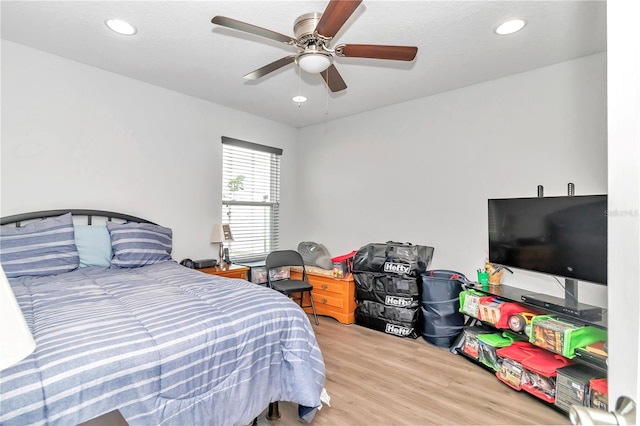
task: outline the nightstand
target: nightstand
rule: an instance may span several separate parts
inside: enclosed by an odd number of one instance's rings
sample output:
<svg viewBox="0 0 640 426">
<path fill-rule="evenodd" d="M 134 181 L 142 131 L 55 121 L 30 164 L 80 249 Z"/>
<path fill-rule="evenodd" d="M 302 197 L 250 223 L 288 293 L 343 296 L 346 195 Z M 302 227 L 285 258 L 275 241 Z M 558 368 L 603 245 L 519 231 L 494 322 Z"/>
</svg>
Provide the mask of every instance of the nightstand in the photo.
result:
<svg viewBox="0 0 640 426">
<path fill-rule="evenodd" d="M 248 267 L 239 265 L 223 263 L 217 266 L 208 268 L 196 269 L 198 271 L 209 274 L 227 277 L 228 278 L 247 279 L 247 273 L 249 269 Z"/>
</svg>

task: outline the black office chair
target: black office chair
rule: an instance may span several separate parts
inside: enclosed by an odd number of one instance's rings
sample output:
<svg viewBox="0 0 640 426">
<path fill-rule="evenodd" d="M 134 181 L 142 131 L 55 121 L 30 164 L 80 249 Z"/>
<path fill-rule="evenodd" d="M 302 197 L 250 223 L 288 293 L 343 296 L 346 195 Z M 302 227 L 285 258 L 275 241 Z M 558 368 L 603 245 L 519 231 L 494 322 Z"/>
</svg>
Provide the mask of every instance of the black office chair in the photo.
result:
<svg viewBox="0 0 640 426">
<path fill-rule="evenodd" d="M 306 270 L 302 256 L 297 251 L 291 250 L 272 251 L 266 258 L 266 264 L 268 285 L 275 290 L 289 296 L 293 293 L 300 293 L 299 299 L 295 298 L 293 300 L 298 300 L 301 307 L 311 307 L 314 317 L 316 326 L 319 324 L 312 295 L 312 286 L 308 281 Z M 285 279 L 276 281 L 271 280 L 270 270 L 285 266 L 298 266 L 302 267 L 302 280 Z M 308 293 L 310 305 L 303 306 L 303 299 L 304 293 Z"/>
</svg>

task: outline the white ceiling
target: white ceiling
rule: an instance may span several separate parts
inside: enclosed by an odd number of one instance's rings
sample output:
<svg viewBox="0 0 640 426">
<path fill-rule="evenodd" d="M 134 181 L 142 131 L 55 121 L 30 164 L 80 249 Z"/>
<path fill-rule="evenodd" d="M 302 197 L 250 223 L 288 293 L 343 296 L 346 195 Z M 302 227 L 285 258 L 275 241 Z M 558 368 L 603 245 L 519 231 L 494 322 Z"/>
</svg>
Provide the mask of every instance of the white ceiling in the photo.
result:
<svg viewBox="0 0 640 426">
<path fill-rule="evenodd" d="M 290 65 L 255 81 L 244 80 L 243 75 L 284 56 L 296 53 L 295 49 L 271 40 L 214 25 L 210 21 L 213 16 L 222 15 L 292 36 L 294 20 L 303 13 L 325 10 L 328 1 L 6 1 L 1 2 L 2 38 L 159 86 L 297 127 L 303 127 L 529 70 L 606 50 L 606 3 L 602 1 L 395 1 L 365 0 L 338 33 L 331 44 L 356 43 L 418 46 L 417 58 L 411 63 L 357 58 L 336 58 L 335 64 L 349 88 L 341 92 L 331 94 L 319 75 L 303 74 L 299 82 L 296 66 Z M 515 17 L 525 18 L 527 25 L 521 32 L 508 36 L 498 36 L 492 31 L 501 21 Z M 125 19 L 138 28 L 136 36 L 122 36 L 112 32 L 104 24 L 105 19 L 114 17 Z M 310 100 L 299 107 L 290 99 L 299 92 Z"/>
</svg>

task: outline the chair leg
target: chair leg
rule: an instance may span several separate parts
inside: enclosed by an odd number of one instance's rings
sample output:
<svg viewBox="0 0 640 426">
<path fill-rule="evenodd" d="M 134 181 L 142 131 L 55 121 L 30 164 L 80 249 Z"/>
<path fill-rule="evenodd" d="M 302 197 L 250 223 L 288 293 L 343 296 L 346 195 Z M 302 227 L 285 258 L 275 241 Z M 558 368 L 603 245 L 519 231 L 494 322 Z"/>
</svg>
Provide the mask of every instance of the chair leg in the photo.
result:
<svg viewBox="0 0 640 426">
<path fill-rule="evenodd" d="M 317 325 L 319 325 L 318 319 L 317 318 L 316 311 L 312 295 L 311 291 L 308 291 L 311 304 L 312 310 L 314 317 L 316 326 Z"/>
</svg>

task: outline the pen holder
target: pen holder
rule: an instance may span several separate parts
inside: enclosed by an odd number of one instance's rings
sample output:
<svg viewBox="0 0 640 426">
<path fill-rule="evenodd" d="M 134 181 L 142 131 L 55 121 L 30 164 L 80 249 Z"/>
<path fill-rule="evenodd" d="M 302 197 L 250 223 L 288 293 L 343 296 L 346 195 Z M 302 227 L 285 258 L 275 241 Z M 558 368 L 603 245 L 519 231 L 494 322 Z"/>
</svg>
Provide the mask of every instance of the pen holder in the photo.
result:
<svg viewBox="0 0 640 426">
<path fill-rule="evenodd" d="M 477 272 L 478 282 L 484 286 L 487 286 L 489 281 L 489 273 L 485 271 L 479 271 Z"/>
<path fill-rule="evenodd" d="M 501 283 L 501 281 L 504 270 L 502 269 L 497 272 L 495 272 L 488 274 L 488 283 L 496 285 Z"/>
</svg>

